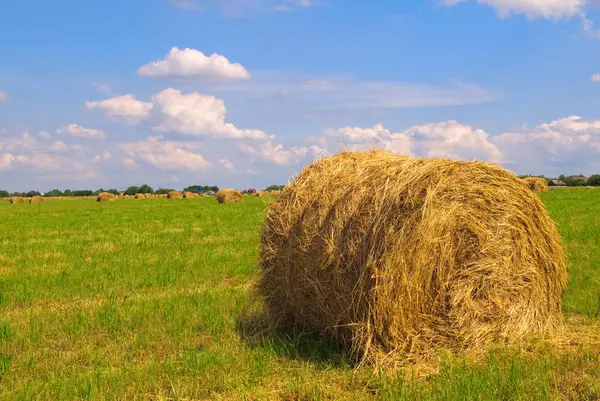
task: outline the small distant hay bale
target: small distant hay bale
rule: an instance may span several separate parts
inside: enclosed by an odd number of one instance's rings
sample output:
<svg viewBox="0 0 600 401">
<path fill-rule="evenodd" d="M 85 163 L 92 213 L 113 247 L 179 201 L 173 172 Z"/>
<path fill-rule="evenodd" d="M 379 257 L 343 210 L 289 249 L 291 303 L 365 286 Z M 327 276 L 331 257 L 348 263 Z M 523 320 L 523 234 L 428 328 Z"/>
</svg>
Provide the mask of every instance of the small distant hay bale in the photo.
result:
<svg viewBox="0 0 600 401">
<path fill-rule="evenodd" d="M 263 191 L 257 191 L 254 195 L 254 196 L 259 197 L 263 197 L 267 194 Z"/>
<path fill-rule="evenodd" d="M 98 194 L 96 198 L 97 201 L 100 202 L 112 202 L 118 199 L 117 195 L 111 193 L 105 192 L 101 192 L 103 193 Z"/>
<path fill-rule="evenodd" d="M 217 192 L 216 196 L 218 203 L 242 203 L 244 202 L 242 193 L 234 189 L 222 189 Z"/>
<path fill-rule="evenodd" d="M 140 193 L 136 193 L 138 194 L 135 194 L 134 198 L 137 199 L 144 199 L 146 198 L 145 194 Z"/>
<path fill-rule="evenodd" d="M 26 200 L 20 197 L 14 197 L 10 199 L 10 203 L 13 204 L 24 204 Z"/>
<path fill-rule="evenodd" d="M 174 190 L 176 191 L 170 191 L 167 196 L 167 198 L 172 199 L 182 199 L 183 197 L 183 196 L 182 192 L 178 191 Z"/>
<path fill-rule="evenodd" d="M 280 195 L 282 191 L 280 190 L 272 190 L 271 192 L 270 190 L 270 195 L 274 196 L 278 196 Z"/>
<path fill-rule="evenodd" d="M 523 179 L 532 191 L 537 192 L 547 192 L 548 190 L 548 185 L 547 180 L 541 177 L 526 177 Z"/>
<path fill-rule="evenodd" d="M 39 204 L 44 202 L 44 198 L 40 196 L 34 196 L 30 198 L 29 203 L 34 204 Z"/>
<path fill-rule="evenodd" d="M 190 198 L 195 198 L 199 197 L 199 194 L 197 193 L 187 191 L 183 193 L 183 197 L 187 199 Z"/>
<path fill-rule="evenodd" d="M 403 157 L 378 150 L 367 152 L 345 152 L 319 160 L 304 169 L 269 206 L 261 234 L 259 292 L 265 302 L 267 318 L 275 329 L 299 327 L 329 335 L 344 344 L 356 361 L 397 366 L 429 358 L 438 348 L 478 355 L 495 346 L 520 340 L 530 335 L 553 334 L 561 324 L 561 293 L 565 289 L 567 274 L 559 235 L 542 202 L 511 172 L 491 163 Z"/>
</svg>

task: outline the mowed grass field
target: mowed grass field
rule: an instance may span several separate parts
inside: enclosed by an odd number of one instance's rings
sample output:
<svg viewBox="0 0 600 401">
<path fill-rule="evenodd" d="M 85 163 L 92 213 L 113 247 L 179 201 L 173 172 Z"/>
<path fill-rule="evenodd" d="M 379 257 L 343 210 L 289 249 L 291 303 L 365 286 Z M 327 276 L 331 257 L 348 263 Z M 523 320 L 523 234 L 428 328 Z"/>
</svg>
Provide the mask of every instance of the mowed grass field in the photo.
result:
<svg viewBox="0 0 600 401">
<path fill-rule="evenodd" d="M 257 337 L 246 337 L 248 305 L 252 305 L 252 283 L 257 273 L 259 231 L 266 207 L 263 198 L 245 197 L 244 205 L 218 205 L 214 198 L 123 200 L 105 204 L 92 201 L 55 201 L 37 205 L 0 203 L 0 399 L 141 399 L 324 400 L 419 399 L 452 400 L 476 399 L 487 400 L 600 399 L 600 344 L 593 343 L 590 333 L 600 330 L 600 190 L 554 190 L 541 195 L 562 236 L 568 256 L 569 286 L 562 301 L 566 320 L 575 334 L 552 346 L 540 341 L 525 347 L 494 351 L 485 362 L 471 366 L 457 359 L 442 361 L 439 372 L 424 379 L 414 379 L 408 374 L 380 374 L 367 367 L 355 369 L 337 344 L 313 335 Z"/>
</svg>

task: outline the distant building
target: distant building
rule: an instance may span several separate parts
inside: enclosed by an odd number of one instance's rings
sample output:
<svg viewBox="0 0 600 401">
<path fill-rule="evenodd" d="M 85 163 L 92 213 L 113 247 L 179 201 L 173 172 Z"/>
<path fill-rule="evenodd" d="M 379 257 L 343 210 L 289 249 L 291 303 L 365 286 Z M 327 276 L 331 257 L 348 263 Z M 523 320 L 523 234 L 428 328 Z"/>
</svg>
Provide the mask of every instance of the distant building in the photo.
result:
<svg viewBox="0 0 600 401">
<path fill-rule="evenodd" d="M 557 187 L 567 186 L 567 184 L 561 180 L 555 179 L 554 180 L 550 180 L 549 185 L 550 186 L 559 186 Z"/>
<path fill-rule="evenodd" d="M 575 175 L 569 176 L 569 179 L 574 180 L 580 180 L 584 182 L 585 183 L 587 183 L 588 179 L 589 178 L 581 174 L 578 175 Z"/>
<path fill-rule="evenodd" d="M 252 188 L 251 188 L 246 191 L 250 194 L 255 194 L 257 192 L 256 189 Z"/>
</svg>

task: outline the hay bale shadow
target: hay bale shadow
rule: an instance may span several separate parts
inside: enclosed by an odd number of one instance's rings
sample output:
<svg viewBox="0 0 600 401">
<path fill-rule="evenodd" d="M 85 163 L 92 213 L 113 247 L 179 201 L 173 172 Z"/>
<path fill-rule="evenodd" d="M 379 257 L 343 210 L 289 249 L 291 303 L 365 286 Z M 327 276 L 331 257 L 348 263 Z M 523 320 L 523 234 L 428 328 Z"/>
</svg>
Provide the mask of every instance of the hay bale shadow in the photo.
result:
<svg viewBox="0 0 600 401">
<path fill-rule="evenodd" d="M 250 312 L 246 310 L 239 315 L 236 320 L 236 328 L 243 343 L 251 349 L 261 348 L 277 356 L 293 360 L 310 361 L 318 366 L 347 367 L 354 364 L 348 355 L 347 350 L 341 342 L 317 332 L 308 330 L 302 327 L 287 325 L 280 325 L 276 327 L 270 322 L 264 311 L 255 309 Z"/>
</svg>

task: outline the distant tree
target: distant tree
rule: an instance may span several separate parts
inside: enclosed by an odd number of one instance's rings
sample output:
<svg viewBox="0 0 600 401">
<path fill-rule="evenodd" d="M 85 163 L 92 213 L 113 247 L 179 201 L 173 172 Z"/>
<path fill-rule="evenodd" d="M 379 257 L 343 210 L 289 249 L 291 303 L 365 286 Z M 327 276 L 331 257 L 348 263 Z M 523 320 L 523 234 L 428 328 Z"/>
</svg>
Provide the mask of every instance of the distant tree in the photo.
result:
<svg viewBox="0 0 600 401">
<path fill-rule="evenodd" d="M 119 194 L 119 191 L 118 190 L 113 188 L 114 189 L 109 189 L 104 192 L 111 193 L 117 195 Z"/>
<path fill-rule="evenodd" d="M 219 188 L 218 186 L 207 186 L 193 185 L 187 187 L 182 190 L 185 192 L 206 192 L 211 191 L 218 192 Z"/>
<path fill-rule="evenodd" d="M 75 190 L 73 191 L 72 192 L 72 196 L 80 197 L 81 196 L 92 196 L 94 195 L 94 191 L 90 190 Z"/>
<path fill-rule="evenodd" d="M 600 186 L 600 174 L 594 174 L 589 177 L 587 185 L 592 186 Z"/>
<path fill-rule="evenodd" d="M 143 184 L 143 185 L 139 187 L 138 193 L 149 194 L 153 194 L 154 192 L 154 190 L 149 185 L 145 184 Z"/>
<path fill-rule="evenodd" d="M 34 190 L 27 192 L 25 195 L 26 197 L 41 196 L 41 193 L 39 191 L 35 191 Z"/>
<path fill-rule="evenodd" d="M 559 178 L 559 179 L 567 184 L 567 186 L 585 186 L 586 184 L 583 180 L 579 179 L 573 179 L 564 175 L 560 175 Z"/>
<path fill-rule="evenodd" d="M 69 189 L 67 189 L 63 192 L 63 196 L 68 197 L 74 196 L 73 195 L 73 194 L 71 190 Z"/>
<path fill-rule="evenodd" d="M 160 188 L 155 191 L 156 194 L 167 194 L 172 191 L 173 191 L 173 189 L 165 188 Z"/>
<path fill-rule="evenodd" d="M 130 186 L 123 192 L 127 195 L 134 195 L 138 193 L 139 193 L 140 187 L 134 186 Z"/>
<path fill-rule="evenodd" d="M 44 192 L 44 197 L 57 197 L 64 196 L 64 193 L 58 189 L 54 189 L 45 193 Z"/>
<path fill-rule="evenodd" d="M 8 191 L 4 190 L 0 190 L 0 198 L 5 198 L 10 196 L 8 195 L 10 195 Z"/>
<path fill-rule="evenodd" d="M 265 187 L 265 191 L 282 190 L 283 190 L 285 186 L 283 185 L 271 185 L 266 188 Z"/>
<path fill-rule="evenodd" d="M 101 193 L 106 192 L 103 188 L 101 188 L 99 189 L 95 191 L 94 191 L 93 195 L 96 196 Z"/>
</svg>

